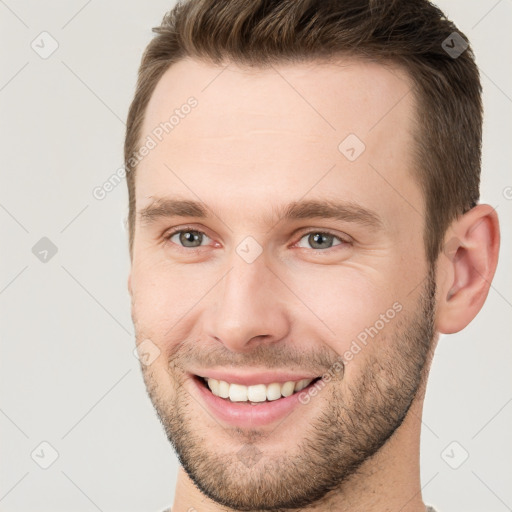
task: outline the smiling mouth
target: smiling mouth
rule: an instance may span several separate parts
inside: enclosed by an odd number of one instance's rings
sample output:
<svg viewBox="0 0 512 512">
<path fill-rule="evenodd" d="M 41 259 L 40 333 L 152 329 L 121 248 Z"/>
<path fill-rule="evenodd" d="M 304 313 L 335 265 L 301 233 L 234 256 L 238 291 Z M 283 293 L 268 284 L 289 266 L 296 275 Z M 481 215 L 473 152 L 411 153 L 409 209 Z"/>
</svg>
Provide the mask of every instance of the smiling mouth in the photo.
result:
<svg viewBox="0 0 512 512">
<path fill-rule="evenodd" d="M 310 379 L 303 379 L 295 381 L 289 381 L 282 383 L 258 384 L 247 386 L 241 384 L 237 384 L 211 378 L 206 378 L 196 375 L 193 377 L 204 387 L 210 390 L 213 395 L 231 402 L 243 402 L 255 404 L 279 400 L 290 396 L 301 391 L 317 382 L 321 377 Z"/>
</svg>

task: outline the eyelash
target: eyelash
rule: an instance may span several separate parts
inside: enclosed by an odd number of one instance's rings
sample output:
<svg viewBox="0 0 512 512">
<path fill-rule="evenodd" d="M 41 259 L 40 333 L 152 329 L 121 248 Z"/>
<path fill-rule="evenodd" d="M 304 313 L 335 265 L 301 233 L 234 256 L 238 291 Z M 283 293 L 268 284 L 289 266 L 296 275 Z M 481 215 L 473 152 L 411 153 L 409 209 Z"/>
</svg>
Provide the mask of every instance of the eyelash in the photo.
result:
<svg viewBox="0 0 512 512">
<path fill-rule="evenodd" d="M 326 249 L 321 249 L 307 248 L 307 249 L 318 253 L 325 252 L 339 246 L 351 244 L 351 241 L 343 238 L 327 230 L 310 230 L 302 233 L 298 241 L 294 245 L 300 242 L 305 237 L 312 234 L 316 234 L 327 235 L 339 240 L 340 243 Z M 180 249 L 187 251 L 196 251 L 200 250 L 205 246 L 194 247 L 188 248 L 170 241 L 170 239 L 175 235 L 184 232 L 192 232 L 202 234 L 209 238 L 207 234 L 202 231 L 192 227 L 185 226 L 167 233 L 164 237 L 166 242 L 174 244 Z"/>
</svg>

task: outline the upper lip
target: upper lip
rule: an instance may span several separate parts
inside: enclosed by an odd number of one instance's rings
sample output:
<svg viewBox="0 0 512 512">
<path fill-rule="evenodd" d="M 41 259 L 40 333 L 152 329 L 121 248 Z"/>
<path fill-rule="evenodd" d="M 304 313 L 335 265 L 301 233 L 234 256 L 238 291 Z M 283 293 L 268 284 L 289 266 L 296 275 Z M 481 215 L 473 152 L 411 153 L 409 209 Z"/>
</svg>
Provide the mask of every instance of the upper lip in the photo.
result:
<svg viewBox="0 0 512 512">
<path fill-rule="evenodd" d="M 193 374 L 206 379 L 211 378 L 228 382 L 229 383 L 239 384 L 249 386 L 259 384 L 284 383 L 290 381 L 299 381 L 303 379 L 309 379 L 313 380 L 319 376 L 303 373 L 300 374 L 283 371 L 263 372 L 255 373 L 238 373 L 228 372 L 221 370 L 205 370 L 203 371 L 194 372 Z"/>
</svg>

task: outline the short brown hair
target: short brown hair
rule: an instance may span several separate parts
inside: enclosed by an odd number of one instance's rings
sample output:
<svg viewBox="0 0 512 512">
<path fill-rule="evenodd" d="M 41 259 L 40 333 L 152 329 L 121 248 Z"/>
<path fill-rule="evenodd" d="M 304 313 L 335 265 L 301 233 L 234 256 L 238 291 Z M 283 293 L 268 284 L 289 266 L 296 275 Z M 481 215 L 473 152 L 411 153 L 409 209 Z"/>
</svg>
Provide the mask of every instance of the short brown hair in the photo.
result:
<svg viewBox="0 0 512 512">
<path fill-rule="evenodd" d="M 160 26 L 152 29 L 156 33 L 143 54 L 134 98 L 129 109 L 124 151 L 129 197 L 129 248 L 132 255 L 135 224 L 135 178 L 136 164 L 130 158 L 138 149 L 146 107 L 158 81 L 171 65 L 188 56 L 217 64 L 229 62 L 254 66 L 264 66 L 282 62 L 296 62 L 347 55 L 375 61 L 395 63 L 402 67 L 413 81 L 417 106 L 414 154 L 418 165 L 413 172 L 423 190 L 426 207 L 425 247 L 428 261 L 434 264 L 442 248 L 444 235 L 451 222 L 477 204 L 479 197 L 482 121 L 481 84 L 473 53 L 466 39 L 435 5 L 426 0 L 190 0 L 179 3 L 165 15 Z M 448 51 L 456 42 L 463 51 L 458 55 Z"/>
</svg>

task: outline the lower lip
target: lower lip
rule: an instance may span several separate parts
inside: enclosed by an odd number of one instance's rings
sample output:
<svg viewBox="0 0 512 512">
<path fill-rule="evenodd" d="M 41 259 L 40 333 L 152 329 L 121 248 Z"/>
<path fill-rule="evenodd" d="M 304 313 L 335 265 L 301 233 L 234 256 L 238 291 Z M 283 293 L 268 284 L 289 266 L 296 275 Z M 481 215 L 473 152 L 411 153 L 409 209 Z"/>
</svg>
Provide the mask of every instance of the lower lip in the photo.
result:
<svg viewBox="0 0 512 512">
<path fill-rule="evenodd" d="M 203 383 L 199 378 L 194 376 L 192 380 L 200 395 L 211 412 L 218 418 L 227 423 L 241 427 L 258 427 L 270 424 L 283 418 L 289 414 L 299 405 L 303 405 L 299 400 L 299 395 L 304 392 L 308 392 L 309 388 L 313 386 L 316 381 L 309 384 L 306 388 L 287 397 L 283 397 L 273 401 L 268 401 L 252 404 L 249 402 L 235 402 L 215 396 Z"/>
</svg>

